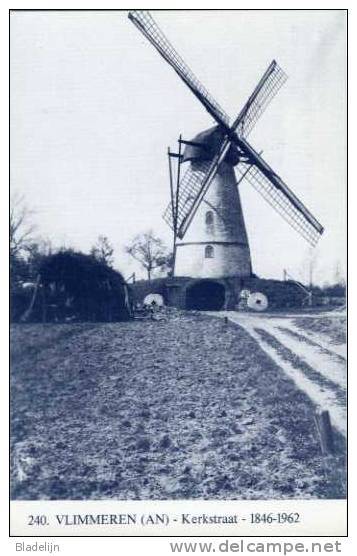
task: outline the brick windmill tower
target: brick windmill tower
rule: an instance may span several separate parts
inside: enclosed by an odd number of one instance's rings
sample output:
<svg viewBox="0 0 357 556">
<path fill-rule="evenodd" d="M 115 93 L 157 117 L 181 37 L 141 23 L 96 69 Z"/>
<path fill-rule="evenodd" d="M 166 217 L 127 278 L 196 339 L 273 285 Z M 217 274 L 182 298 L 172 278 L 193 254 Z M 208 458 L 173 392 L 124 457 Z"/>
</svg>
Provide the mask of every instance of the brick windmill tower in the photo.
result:
<svg viewBox="0 0 357 556">
<path fill-rule="evenodd" d="M 238 150 L 232 145 L 220 166 L 189 227 L 182 239 L 177 238 L 175 244 L 175 262 L 174 275 L 179 276 L 188 276 L 195 279 L 203 278 L 220 279 L 235 277 L 247 277 L 251 275 L 251 263 L 249 246 L 234 168 L 239 162 Z M 198 134 L 192 141 L 187 141 L 180 163 L 184 166 L 189 167 L 190 172 L 204 172 L 206 167 L 212 161 L 217 147 L 222 140 L 222 134 L 218 126 Z"/>
<path fill-rule="evenodd" d="M 217 125 L 198 134 L 192 141 L 180 140 L 178 153 L 169 152 L 171 201 L 164 214 L 164 218 L 174 232 L 174 278 L 169 285 L 168 299 L 171 304 L 187 308 L 206 309 L 234 308 L 238 301 L 240 290 L 246 286 L 251 275 L 251 265 L 250 252 L 239 194 L 239 184 L 243 179 L 247 180 L 284 219 L 314 247 L 323 231 L 322 226 L 292 191 L 246 139 L 271 100 L 288 78 L 275 61 L 271 63 L 233 123 L 224 111 L 186 64 L 154 21 L 149 12 L 134 10 L 129 13 L 129 18 L 185 83 L 214 119 Z M 177 178 L 174 184 L 171 160 L 173 156 L 178 161 Z"/>
</svg>

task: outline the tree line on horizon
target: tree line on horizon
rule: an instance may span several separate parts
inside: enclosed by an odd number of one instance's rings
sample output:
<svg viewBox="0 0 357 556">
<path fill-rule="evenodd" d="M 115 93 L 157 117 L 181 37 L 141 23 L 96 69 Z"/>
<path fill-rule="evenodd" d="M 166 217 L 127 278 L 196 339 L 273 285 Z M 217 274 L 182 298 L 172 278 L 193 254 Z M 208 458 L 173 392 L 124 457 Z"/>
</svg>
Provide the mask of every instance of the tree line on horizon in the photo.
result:
<svg viewBox="0 0 357 556">
<path fill-rule="evenodd" d="M 33 212 L 28 207 L 23 196 L 16 195 L 12 197 L 9 217 L 10 279 L 10 293 L 12 312 L 18 319 L 21 311 L 26 312 L 26 304 L 31 307 L 32 291 L 42 274 L 42 281 L 49 281 L 49 275 L 54 283 L 56 274 L 68 277 L 75 272 L 83 288 L 76 289 L 69 285 L 75 282 L 67 278 L 67 289 L 72 288 L 72 297 L 81 297 L 80 292 L 86 291 L 87 301 L 82 301 L 81 307 L 90 306 L 92 298 L 105 305 L 110 297 L 108 293 L 112 287 L 106 286 L 107 292 L 102 284 L 114 282 L 114 290 L 126 282 L 124 276 L 114 268 L 114 247 L 106 235 L 100 235 L 87 254 L 69 247 L 54 248 L 50 241 L 35 236 L 36 227 L 33 223 Z M 161 239 L 150 230 L 138 234 L 125 246 L 124 251 L 140 264 L 145 272 L 149 283 L 154 279 L 172 276 L 173 255 Z M 341 297 L 345 295 L 345 283 L 340 269 L 336 267 L 335 283 L 318 286 L 311 282 L 309 286 L 314 295 L 320 295 Z M 117 314 L 117 310 L 107 309 L 107 318 L 110 320 L 112 314 Z M 316 253 L 310 265 L 311 278 L 316 260 Z M 103 311 L 99 307 L 95 312 L 98 316 Z M 81 313 L 87 312 L 82 308 Z"/>
</svg>

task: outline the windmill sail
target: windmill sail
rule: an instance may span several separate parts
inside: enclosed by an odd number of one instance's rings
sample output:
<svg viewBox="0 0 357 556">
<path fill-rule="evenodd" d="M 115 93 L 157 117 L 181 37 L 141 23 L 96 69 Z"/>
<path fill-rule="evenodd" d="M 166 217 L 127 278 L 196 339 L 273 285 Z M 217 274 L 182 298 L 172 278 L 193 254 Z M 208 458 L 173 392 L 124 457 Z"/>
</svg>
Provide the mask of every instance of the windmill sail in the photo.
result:
<svg viewBox="0 0 357 556">
<path fill-rule="evenodd" d="M 229 127 L 229 117 L 194 74 L 168 40 L 156 23 L 148 11 L 140 10 L 131 10 L 128 15 L 129 18 L 149 41 L 158 51 L 165 60 L 172 66 L 175 71 L 202 103 L 206 109 L 217 122 L 224 127 Z"/>
<path fill-rule="evenodd" d="M 173 207 L 175 211 L 177 220 L 176 225 L 178 230 L 191 211 L 200 192 L 203 184 L 209 172 L 211 164 L 208 160 L 201 163 L 199 167 L 194 171 L 189 167 L 184 174 L 180 183 L 179 190 L 179 195 L 177 209 L 170 202 L 165 211 L 163 217 L 167 224 L 174 230 Z"/>
<path fill-rule="evenodd" d="M 180 184 L 180 195 L 175 207 L 171 202 L 164 214 L 164 218 L 175 231 L 179 238 L 183 237 L 228 151 L 232 142 L 237 146 L 241 161 L 237 171 L 246 173 L 245 177 L 282 216 L 311 244 L 315 245 L 323 230 L 321 225 L 282 180 L 251 146 L 246 139 L 256 123 L 272 99 L 287 79 L 286 75 L 274 60 L 268 68 L 231 127 L 229 123 L 229 117 L 196 77 L 159 28 L 148 11 L 131 10 L 128 17 L 171 66 L 213 117 L 223 131 L 223 139 L 215 156 L 194 170 L 190 167 L 186 172 Z M 246 171 L 246 163 L 251 168 Z"/>
<path fill-rule="evenodd" d="M 220 166 L 224 159 L 231 145 L 229 138 L 225 137 L 222 142 L 215 156 L 209 161 L 201 161 L 200 165 L 192 169 L 192 166 L 187 170 L 180 184 L 180 195 L 176 213 L 177 215 L 176 228 L 178 237 L 182 239 L 186 232 L 196 212 L 218 171 Z"/>
<path fill-rule="evenodd" d="M 273 60 L 256 87 L 252 94 L 239 114 L 233 126 L 236 130 L 239 136 L 243 137 L 247 137 L 252 130 L 258 120 L 266 109 L 270 102 L 275 96 L 280 89 L 287 80 L 287 76 L 279 66 L 275 60 Z"/>
<path fill-rule="evenodd" d="M 247 142 L 243 142 L 249 152 L 250 160 L 248 168 L 245 164 L 240 163 L 236 169 L 240 176 L 248 181 L 277 212 L 311 245 L 315 246 L 324 229 L 321 225 L 310 212 L 283 181 L 280 177 L 275 174 L 271 168 L 253 148 Z"/>
</svg>

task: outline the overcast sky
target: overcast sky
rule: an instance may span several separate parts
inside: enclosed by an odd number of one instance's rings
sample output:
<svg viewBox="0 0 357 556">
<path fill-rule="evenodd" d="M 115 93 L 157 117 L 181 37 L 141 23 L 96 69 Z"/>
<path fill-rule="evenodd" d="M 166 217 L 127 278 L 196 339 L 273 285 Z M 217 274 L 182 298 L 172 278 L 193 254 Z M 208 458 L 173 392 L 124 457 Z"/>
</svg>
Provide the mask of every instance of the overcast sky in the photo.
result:
<svg viewBox="0 0 357 556">
<path fill-rule="evenodd" d="M 171 246 L 171 234 L 161 217 L 169 198 L 167 146 L 174 146 L 180 132 L 187 140 L 212 125 L 212 119 L 189 90 L 127 18 L 126 11 L 30 12 L 13 12 L 11 16 L 11 186 L 13 192 L 23 193 L 33 211 L 39 234 L 52 240 L 55 245 L 65 245 L 88 251 L 99 234 L 108 236 L 115 248 L 115 265 L 126 277 L 138 268 L 122 249 L 135 234 L 151 228 Z M 156 11 L 154 17 L 180 54 L 229 115 L 234 119 L 273 57 L 290 77 L 250 134 L 250 141 L 320 221 L 326 230 L 318 246 L 315 279 L 320 282 L 332 280 L 337 262 L 344 266 L 346 193 L 345 142 L 345 15 L 343 11 Z M 261 276 L 281 278 L 283 267 L 299 279 L 307 278 L 308 244 L 277 215 L 248 183 L 242 183 L 240 189 L 255 273 Z"/>
</svg>

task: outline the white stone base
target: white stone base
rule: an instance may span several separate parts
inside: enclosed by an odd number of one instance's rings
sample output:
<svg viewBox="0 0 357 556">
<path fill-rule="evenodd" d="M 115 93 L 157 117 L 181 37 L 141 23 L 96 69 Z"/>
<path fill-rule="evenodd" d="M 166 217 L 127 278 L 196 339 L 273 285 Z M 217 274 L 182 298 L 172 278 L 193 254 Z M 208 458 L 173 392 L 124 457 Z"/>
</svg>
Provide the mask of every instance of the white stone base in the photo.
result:
<svg viewBox="0 0 357 556">
<path fill-rule="evenodd" d="M 228 243 L 207 243 L 187 244 L 183 243 L 177 245 L 176 254 L 175 268 L 174 272 L 175 276 L 188 276 L 192 278 L 219 278 L 237 276 L 243 277 L 250 276 L 251 272 L 251 266 L 249 248 L 241 245 Z M 213 250 L 213 258 L 205 258 L 205 250 L 208 244 Z"/>
</svg>

